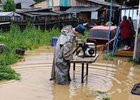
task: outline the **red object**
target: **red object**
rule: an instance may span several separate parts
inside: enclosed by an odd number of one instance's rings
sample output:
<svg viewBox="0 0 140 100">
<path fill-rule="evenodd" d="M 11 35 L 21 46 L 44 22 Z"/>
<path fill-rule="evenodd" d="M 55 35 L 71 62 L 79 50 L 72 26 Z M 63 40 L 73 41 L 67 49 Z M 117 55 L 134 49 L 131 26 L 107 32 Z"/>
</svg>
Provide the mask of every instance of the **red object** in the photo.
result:
<svg viewBox="0 0 140 100">
<path fill-rule="evenodd" d="M 108 40 L 109 28 L 109 26 L 96 26 L 92 28 L 91 28 L 88 35 L 88 38 L 92 38 L 96 40 Z M 115 26 L 110 26 L 110 32 L 111 30 L 110 39 L 111 39 L 115 36 L 115 32 L 117 27 Z"/>
<path fill-rule="evenodd" d="M 112 42 L 113 44 L 113 40 L 112 39 L 114 38 L 116 31 L 117 27 L 115 26 L 110 26 L 111 27 L 109 28 L 110 27 L 108 26 L 96 26 L 92 28 L 91 28 L 88 34 L 87 42 L 97 41 L 96 42 L 97 45 L 104 44 L 105 45 L 105 49 L 108 44 L 108 37 L 109 39 L 110 43 L 109 41 L 110 49 L 111 49 L 113 45 Z M 109 31 L 109 30 L 110 28 L 110 32 Z"/>
<path fill-rule="evenodd" d="M 128 20 L 123 20 L 120 25 L 121 32 L 120 36 L 121 34 L 121 39 L 124 39 L 129 38 L 133 36 L 131 28 L 131 26 Z"/>
</svg>

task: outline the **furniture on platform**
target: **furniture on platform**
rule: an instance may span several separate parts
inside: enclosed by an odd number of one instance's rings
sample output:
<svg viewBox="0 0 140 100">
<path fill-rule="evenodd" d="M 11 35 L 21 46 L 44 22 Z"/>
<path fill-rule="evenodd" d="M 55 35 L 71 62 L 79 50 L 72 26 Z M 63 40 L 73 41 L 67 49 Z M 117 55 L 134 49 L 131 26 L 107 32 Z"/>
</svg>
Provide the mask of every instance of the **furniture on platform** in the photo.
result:
<svg viewBox="0 0 140 100">
<path fill-rule="evenodd" d="M 99 44 L 104 44 L 108 42 L 108 37 L 110 40 L 114 38 L 116 31 L 117 27 L 115 26 L 110 26 L 110 27 L 109 29 L 109 26 L 96 26 L 92 27 L 89 31 L 87 41 L 88 42 L 96 41 L 97 46 Z M 109 31 L 110 30 L 110 33 Z"/>
</svg>

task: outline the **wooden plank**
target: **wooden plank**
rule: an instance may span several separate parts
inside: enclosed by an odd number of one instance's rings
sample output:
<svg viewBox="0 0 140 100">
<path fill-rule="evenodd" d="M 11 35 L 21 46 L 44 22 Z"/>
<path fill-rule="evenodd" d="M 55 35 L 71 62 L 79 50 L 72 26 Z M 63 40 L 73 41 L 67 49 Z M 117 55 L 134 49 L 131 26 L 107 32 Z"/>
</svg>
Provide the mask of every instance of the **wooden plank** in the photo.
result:
<svg viewBox="0 0 140 100">
<path fill-rule="evenodd" d="M 10 24 L 10 22 L 1 22 L 0 25 L 5 25 Z"/>
<path fill-rule="evenodd" d="M 120 50 L 116 52 L 115 56 L 121 56 L 128 57 L 132 57 L 133 55 L 133 51 L 129 51 L 125 50 L 127 51 L 123 50 Z"/>
</svg>

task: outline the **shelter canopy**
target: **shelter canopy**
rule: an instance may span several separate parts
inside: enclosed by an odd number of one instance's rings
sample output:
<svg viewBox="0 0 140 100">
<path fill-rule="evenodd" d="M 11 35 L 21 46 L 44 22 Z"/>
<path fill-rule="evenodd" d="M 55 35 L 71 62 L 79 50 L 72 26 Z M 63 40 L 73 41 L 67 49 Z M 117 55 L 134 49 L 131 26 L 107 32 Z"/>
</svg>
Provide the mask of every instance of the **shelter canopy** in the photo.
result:
<svg viewBox="0 0 140 100">
<path fill-rule="evenodd" d="M 16 16 L 20 17 L 21 15 L 14 12 L 0 12 L 0 16 L 10 16 L 8 17 Z"/>
<path fill-rule="evenodd" d="M 72 13 L 85 12 L 96 11 L 102 7 L 100 6 L 92 6 L 94 7 L 88 6 L 74 6 L 76 7 L 72 7 L 67 10 L 66 9 L 66 13 Z"/>
</svg>

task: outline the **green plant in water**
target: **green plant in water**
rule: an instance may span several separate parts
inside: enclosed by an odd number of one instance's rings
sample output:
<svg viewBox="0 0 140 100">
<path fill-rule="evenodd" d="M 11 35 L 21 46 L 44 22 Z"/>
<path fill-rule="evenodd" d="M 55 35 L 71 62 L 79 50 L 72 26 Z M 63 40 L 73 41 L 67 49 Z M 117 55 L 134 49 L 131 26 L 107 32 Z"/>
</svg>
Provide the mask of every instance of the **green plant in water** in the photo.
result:
<svg viewBox="0 0 140 100">
<path fill-rule="evenodd" d="M 132 58 L 134 57 L 130 57 L 128 60 L 128 62 L 135 63 L 136 61 L 136 60 Z"/>
<path fill-rule="evenodd" d="M 88 36 L 88 32 L 87 29 L 84 33 L 84 35 L 79 35 L 81 36 L 77 38 L 80 39 L 86 42 L 86 40 Z"/>
<path fill-rule="evenodd" d="M 104 98 L 102 99 L 104 100 L 110 100 L 110 98 L 108 97 Z"/>
<path fill-rule="evenodd" d="M 107 94 L 106 92 L 101 91 L 97 91 L 97 94 L 101 96 L 102 98 L 102 100 L 110 100 L 110 99 Z"/>
<path fill-rule="evenodd" d="M 46 45 L 50 45 L 52 37 L 61 35 L 60 34 L 60 30 L 57 28 L 52 28 L 52 30 L 50 31 L 43 31 L 38 28 L 38 29 L 34 27 L 27 27 L 25 30 L 21 31 L 17 25 L 13 25 L 13 23 L 9 32 L 1 33 L 1 30 L 0 33 L 0 42 L 5 45 L 5 49 L 3 53 L 0 54 L 0 61 L 1 69 L 8 70 L 9 70 L 9 67 L 3 67 L 1 66 L 6 66 L 17 62 L 20 59 L 24 57 L 16 54 L 16 49 L 19 48 L 23 48 L 25 50 L 30 50 L 40 47 L 38 46 Z M 16 72 L 11 71 L 6 71 L 8 72 L 0 72 L 0 80 L 9 79 L 18 79 Z M 12 70 L 11 68 L 10 70 Z M 12 73 L 10 72 L 14 72 Z M 7 69 L 4 69 L 5 68 Z"/>
<path fill-rule="evenodd" d="M 110 52 L 111 53 L 106 53 L 103 58 L 105 60 L 114 60 L 114 55 Z"/>
<path fill-rule="evenodd" d="M 107 92 L 97 91 L 98 94 L 105 94 Z"/>
<path fill-rule="evenodd" d="M 19 79 L 19 74 L 15 72 L 12 68 L 8 66 L 0 65 L 0 80 L 9 80 L 14 79 L 19 80 L 20 78 Z"/>
</svg>

